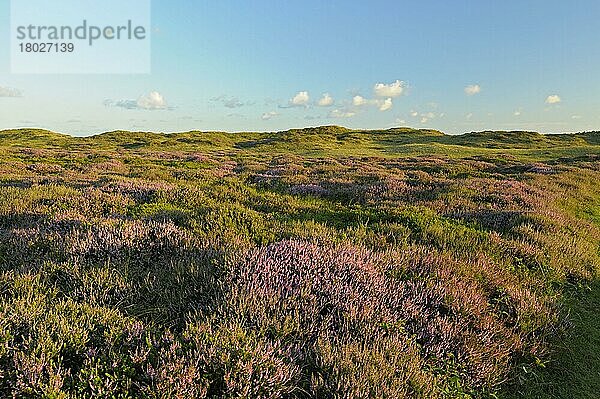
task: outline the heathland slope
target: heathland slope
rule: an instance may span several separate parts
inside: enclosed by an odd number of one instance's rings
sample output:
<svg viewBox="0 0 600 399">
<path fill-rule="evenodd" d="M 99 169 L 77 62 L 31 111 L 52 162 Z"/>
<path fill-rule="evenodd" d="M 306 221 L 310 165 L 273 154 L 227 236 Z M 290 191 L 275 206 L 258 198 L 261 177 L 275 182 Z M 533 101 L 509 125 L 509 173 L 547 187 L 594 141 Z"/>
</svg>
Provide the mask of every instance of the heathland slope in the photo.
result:
<svg viewBox="0 0 600 399">
<path fill-rule="evenodd" d="M 123 149 L 172 150 L 244 150 L 248 152 L 291 153 L 314 156 L 348 155 L 363 156 L 375 155 L 384 156 L 409 156 L 422 152 L 431 154 L 439 153 L 462 156 L 474 150 L 491 154 L 508 151 L 516 155 L 531 156 L 531 151 L 542 156 L 544 150 L 553 149 L 555 154 L 571 154 L 579 151 L 586 154 L 597 153 L 600 142 L 600 132 L 546 135 L 523 131 L 501 132 L 488 131 L 468 133 L 461 135 L 447 135 L 436 130 L 401 128 L 372 131 L 353 130 L 337 126 L 325 126 L 277 132 L 250 133 L 204 132 L 196 131 L 166 134 L 162 133 L 115 131 L 85 138 L 74 137 L 38 129 L 24 129 L 0 131 L 0 140 L 3 146 L 36 146 L 70 149 L 109 150 Z"/>
<path fill-rule="evenodd" d="M 30 128 L 0 132 L 0 397 L 77 397 L 416 398 L 491 397 L 510 394 L 546 397 L 577 397 L 564 389 L 568 377 L 580 393 L 597 392 L 598 380 L 592 373 L 576 380 L 566 365 L 588 360 L 588 370 L 598 370 L 598 356 L 578 349 L 567 353 L 556 342 L 586 342 L 573 333 L 573 325 L 597 338 L 588 304 L 597 303 L 595 294 L 578 301 L 594 285 L 600 265 L 600 192 L 600 134 L 549 135 L 527 132 L 481 132 L 452 137 L 433 130 L 394 129 L 366 132 L 332 126 L 267 133 L 190 132 L 170 134 L 116 131 L 82 139 Z M 567 304 L 583 316 L 576 321 L 569 316 Z"/>
</svg>

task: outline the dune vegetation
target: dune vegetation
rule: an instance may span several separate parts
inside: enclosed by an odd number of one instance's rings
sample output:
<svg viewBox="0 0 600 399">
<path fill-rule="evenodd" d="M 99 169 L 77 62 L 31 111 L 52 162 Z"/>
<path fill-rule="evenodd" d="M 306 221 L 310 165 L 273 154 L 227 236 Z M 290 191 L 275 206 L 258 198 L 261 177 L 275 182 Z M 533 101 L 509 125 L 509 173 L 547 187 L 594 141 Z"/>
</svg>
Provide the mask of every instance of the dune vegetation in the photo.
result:
<svg viewBox="0 0 600 399">
<path fill-rule="evenodd" d="M 0 397 L 107 398 L 592 398 L 600 390 L 600 332 L 593 313 L 599 297 L 597 280 L 600 264 L 600 133 L 546 135 L 530 132 L 483 132 L 452 136 L 429 130 L 358 131 L 331 126 L 271 133 L 190 132 L 173 134 L 113 132 L 82 139 L 40 130 L 0 130 Z"/>
</svg>

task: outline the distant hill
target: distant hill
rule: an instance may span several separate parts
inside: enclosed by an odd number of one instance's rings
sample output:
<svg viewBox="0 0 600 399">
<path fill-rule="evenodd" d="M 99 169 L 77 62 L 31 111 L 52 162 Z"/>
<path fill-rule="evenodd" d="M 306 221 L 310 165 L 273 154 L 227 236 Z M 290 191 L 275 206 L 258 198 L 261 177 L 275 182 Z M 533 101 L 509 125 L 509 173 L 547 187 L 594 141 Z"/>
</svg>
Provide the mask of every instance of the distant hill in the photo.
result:
<svg viewBox="0 0 600 399">
<path fill-rule="evenodd" d="M 77 140 L 70 136 L 41 129 L 14 129 L 12 130 L 4 130 L 0 131 L 0 145 L 5 146 L 33 146 L 56 147 L 61 147 Z"/>
<path fill-rule="evenodd" d="M 294 153 L 312 156 L 407 156 L 437 154 L 461 157 L 479 155 L 483 152 L 519 154 L 527 150 L 553 150 L 556 156 L 578 156 L 590 153 L 596 154 L 600 152 L 600 132 L 548 135 L 526 131 L 489 131 L 473 132 L 460 135 L 448 135 L 436 130 L 404 128 L 395 128 L 384 130 L 358 130 L 337 126 L 322 126 L 276 132 L 257 132 L 239 133 L 194 131 L 179 133 L 168 133 L 112 131 L 89 137 L 75 137 L 39 129 L 21 129 L 0 131 L 0 146 L 11 147 L 62 148 L 69 150 L 115 150 L 119 149 L 157 151 L 234 151 L 284 153 Z"/>
<path fill-rule="evenodd" d="M 580 137 L 586 141 L 587 143 L 596 145 L 600 145 L 600 132 L 583 132 L 585 133 L 580 133 L 576 135 L 576 136 Z"/>
</svg>

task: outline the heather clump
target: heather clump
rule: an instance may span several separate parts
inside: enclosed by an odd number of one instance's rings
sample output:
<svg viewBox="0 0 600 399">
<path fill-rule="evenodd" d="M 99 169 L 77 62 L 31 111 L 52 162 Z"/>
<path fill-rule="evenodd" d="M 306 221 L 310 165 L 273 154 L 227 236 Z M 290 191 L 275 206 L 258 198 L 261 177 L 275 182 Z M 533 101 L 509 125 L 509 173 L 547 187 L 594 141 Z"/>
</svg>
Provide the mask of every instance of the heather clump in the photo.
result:
<svg viewBox="0 0 600 399">
<path fill-rule="evenodd" d="M 505 281 L 494 273 L 501 269 L 485 256 L 475 263 L 484 270 L 473 270 L 459 261 L 432 249 L 409 248 L 403 251 L 373 252 L 363 248 L 344 246 L 324 246 L 304 241 L 285 241 L 249 253 L 243 262 L 234 266 L 228 286 L 236 315 L 267 336 L 294 343 L 328 342 L 329 356 L 346 356 L 338 351 L 338 343 L 362 347 L 370 344 L 373 339 L 397 340 L 392 347 L 405 351 L 412 347 L 411 356 L 432 367 L 444 367 L 449 363 L 461 369 L 463 379 L 473 386 L 495 386 L 506 378 L 514 354 L 538 351 L 537 344 L 529 338 L 530 334 L 548 329 L 556 313 L 525 285 L 516 280 Z M 294 357 L 320 358 L 319 346 L 304 348 L 292 348 L 299 351 Z M 527 324 L 532 315 L 545 314 L 551 315 L 534 326 Z M 386 387 L 384 380 L 376 380 L 370 389 Z M 388 352 L 384 359 L 395 359 L 403 353 Z M 482 283 L 481 272 L 493 278 Z M 418 374 L 418 370 L 407 370 L 407 375 Z M 361 375 L 362 370 L 346 370 Z M 434 380 L 439 376 L 433 374 L 428 377 Z"/>
</svg>

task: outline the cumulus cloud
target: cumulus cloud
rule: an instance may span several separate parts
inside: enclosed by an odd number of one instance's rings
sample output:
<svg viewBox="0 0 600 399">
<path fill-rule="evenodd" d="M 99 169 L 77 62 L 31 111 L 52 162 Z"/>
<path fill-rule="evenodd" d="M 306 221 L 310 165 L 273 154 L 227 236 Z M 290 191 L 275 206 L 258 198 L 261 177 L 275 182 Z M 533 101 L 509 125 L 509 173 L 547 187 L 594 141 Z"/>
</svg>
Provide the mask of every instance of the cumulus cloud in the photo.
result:
<svg viewBox="0 0 600 399">
<path fill-rule="evenodd" d="M 334 109 L 329 113 L 329 117 L 332 118 L 351 118 L 355 116 L 356 114 L 355 112 L 348 110 L 338 109 Z"/>
<path fill-rule="evenodd" d="M 572 117 L 571 118 L 575 120 L 583 119 L 582 118 L 582 116 L 580 115 L 572 115 Z"/>
<path fill-rule="evenodd" d="M 551 105 L 560 103 L 562 100 L 560 96 L 555 94 L 556 95 L 551 95 L 546 98 L 546 104 L 550 104 Z"/>
<path fill-rule="evenodd" d="M 14 88 L 6 87 L 1 87 L 0 85 L 0 97 L 11 98 L 22 97 L 22 92 L 19 90 Z"/>
<path fill-rule="evenodd" d="M 516 116 L 520 116 L 522 115 L 522 111 L 520 110 L 516 110 L 513 115 Z"/>
<path fill-rule="evenodd" d="M 392 98 L 389 98 L 379 104 L 379 110 L 383 112 L 390 110 L 393 106 L 393 103 Z"/>
<path fill-rule="evenodd" d="M 390 110 L 393 106 L 393 99 L 390 97 L 384 100 L 376 99 L 367 99 L 359 95 L 355 95 L 352 100 L 352 104 L 354 107 L 371 106 L 376 106 L 381 112 Z"/>
<path fill-rule="evenodd" d="M 270 112 L 264 113 L 261 117 L 262 120 L 270 120 L 275 117 L 278 116 L 278 113 L 274 111 L 272 111 Z"/>
<path fill-rule="evenodd" d="M 147 110 L 151 110 L 164 109 L 168 108 L 168 104 L 163 95 L 156 91 L 153 91 L 148 94 L 140 96 L 137 101 L 138 108 Z"/>
<path fill-rule="evenodd" d="M 479 84 L 475 84 L 473 85 L 469 85 L 465 87 L 464 92 L 469 96 L 473 96 L 480 93 L 482 90 L 480 85 Z"/>
<path fill-rule="evenodd" d="M 106 100 L 104 103 L 105 106 L 111 106 L 118 107 L 131 110 L 161 110 L 170 109 L 167 102 L 163 95 L 156 91 L 152 91 L 146 95 L 142 95 L 136 100 L 120 100 L 116 101 L 112 100 Z"/>
<path fill-rule="evenodd" d="M 324 93 L 322 97 L 318 102 L 318 106 L 324 107 L 328 107 L 333 105 L 334 104 L 334 100 L 329 93 Z"/>
<path fill-rule="evenodd" d="M 310 100 L 310 97 L 308 92 L 306 91 L 302 91 L 298 93 L 290 100 L 290 106 L 300 107 L 303 106 L 307 106 Z"/>
<path fill-rule="evenodd" d="M 469 120 L 471 120 L 472 119 L 474 115 L 473 113 L 470 113 L 466 115 L 466 119 Z"/>
<path fill-rule="evenodd" d="M 377 97 L 382 97 L 393 98 L 401 96 L 405 91 L 406 86 L 405 82 L 398 80 L 390 84 L 378 83 L 374 86 L 374 92 Z"/>
<path fill-rule="evenodd" d="M 356 106 L 361 106 L 366 105 L 368 104 L 368 100 L 363 97 L 359 95 L 357 95 L 353 97 L 353 105 Z"/>
</svg>

